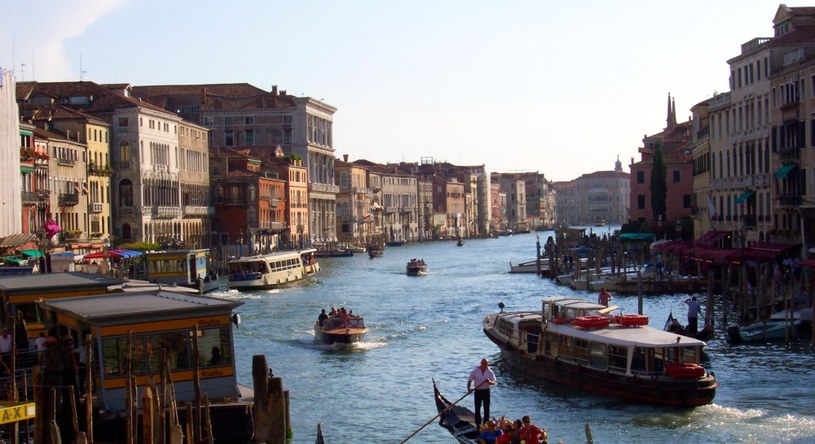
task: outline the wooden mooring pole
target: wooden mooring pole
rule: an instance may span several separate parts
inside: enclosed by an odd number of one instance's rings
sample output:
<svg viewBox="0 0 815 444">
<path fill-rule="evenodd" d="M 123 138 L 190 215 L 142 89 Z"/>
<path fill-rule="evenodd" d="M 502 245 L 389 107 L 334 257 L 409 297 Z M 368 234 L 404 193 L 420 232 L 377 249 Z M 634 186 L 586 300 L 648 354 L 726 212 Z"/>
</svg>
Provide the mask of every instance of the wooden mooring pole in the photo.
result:
<svg viewBox="0 0 815 444">
<path fill-rule="evenodd" d="M 289 419 L 288 408 L 281 378 L 271 375 L 264 355 L 254 355 L 253 360 L 253 382 L 255 393 L 255 402 L 253 414 L 254 418 L 254 443 L 285 444 L 287 440 L 287 434 L 289 427 L 287 420 Z"/>
</svg>

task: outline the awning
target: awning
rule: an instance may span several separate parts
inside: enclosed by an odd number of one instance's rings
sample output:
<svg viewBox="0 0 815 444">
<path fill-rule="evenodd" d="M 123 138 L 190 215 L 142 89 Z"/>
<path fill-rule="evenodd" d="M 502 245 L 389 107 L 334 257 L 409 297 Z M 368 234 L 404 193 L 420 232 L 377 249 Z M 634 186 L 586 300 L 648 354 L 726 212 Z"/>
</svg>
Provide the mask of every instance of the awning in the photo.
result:
<svg viewBox="0 0 815 444">
<path fill-rule="evenodd" d="M 653 241 L 654 237 L 653 233 L 621 233 L 619 237 L 623 240 L 632 240 L 649 241 Z"/>
<path fill-rule="evenodd" d="M 791 171 L 798 165 L 794 164 L 786 164 L 788 165 L 784 165 L 778 169 L 775 173 L 775 177 L 778 179 L 783 180 L 789 173 Z"/>
<path fill-rule="evenodd" d="M 793 244 L 785 243 L 759 242 L 752 244 L 747 248 L 750 249 L 775 255 L 783 254 L 784 253 L 797 248 L 798 250 L 794 256 L 798 257 L 800 253 L 801 243 L 795 243 Z"/>
<path fill-rule="evenodd" d="M 43 257 L 44 255 L 41 251 L 32 249 L 27 249 L 21 251 L 22 254 L 28 257 L 39 258 L 39 257 Z"/>
<path fill-rule="evenodd" d="M 24 266 L 28 264 L 28 263 L 27 259 L 13 257 L 7 256 L 8 257 L 4 257 L 0 258 L 3 262 L 15 264 L 18 266 Z"/>
<path fill-rule="evenodd" d="M 751 190 L 745 192 L 738 197 L 736 198 L 735 202 L 736 204 L 740 204 L 744 202 L 748 199 L 755 194 L 755 192 Z"/>
<path fill-rule="evenodd" d="M 138 256 L 143 253 L 138 251 L 133 250 L 121 249 L 115 249 L 108 252 L 112 257 L 126 258 L 130 258 Z"/>
<path fill-rule="evenodd" d="M 29 242 L 35 241 L 37 238 L 35 234 L 13 234 L 6 237 L 0 239 L 0 247 L 18 247 L 25 244 Z"/>
<path fill-rule="evenodd" d="M 708 248 L 716 246 L 719 241 L 724 238 L 730 235 L 730 231 L 719 231 L 711 230 L 693 242 L 693 245 Z"/>
</svg>

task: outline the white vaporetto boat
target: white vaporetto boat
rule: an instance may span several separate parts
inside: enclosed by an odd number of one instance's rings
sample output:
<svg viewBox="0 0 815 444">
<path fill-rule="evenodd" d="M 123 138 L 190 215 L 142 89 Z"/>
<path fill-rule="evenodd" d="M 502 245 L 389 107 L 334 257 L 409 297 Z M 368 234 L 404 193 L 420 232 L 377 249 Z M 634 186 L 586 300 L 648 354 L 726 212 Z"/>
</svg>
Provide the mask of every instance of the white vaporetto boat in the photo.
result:
<svg viewBox="0 0 815 444">
<path fill-rule="evenodd" d="M 582 389 L 588 393 L 621 398 L 629 401 L 686 407 L 702 406 L 713 401 L 718 384 L 714 375 L 699 365 L 704 341 L 650 327 L 646 316 L 631 314 L 612 314 L 619 307 L 607 307 L 587 300 L 565 297 L 542 298 L 542 310 L 533 311 L 503 312 L 504 304 L 499 304 L 501 312 L 487 315 L 482 322 L 484 334 L 498 346 L 508 365 L 532 376 L 561 385 Z"/>
<path fill-rule="evenodd" d="M 321 269 L 315 255 L 316 249 L 305 249 L 298 251 L 291 251 L 244 257 L 234 259 L 228 262 L 228 287 L 232 289 L 246 290 L 267 289 L 285 286 L 299 281 L 315 274 Z"/>
</svg>

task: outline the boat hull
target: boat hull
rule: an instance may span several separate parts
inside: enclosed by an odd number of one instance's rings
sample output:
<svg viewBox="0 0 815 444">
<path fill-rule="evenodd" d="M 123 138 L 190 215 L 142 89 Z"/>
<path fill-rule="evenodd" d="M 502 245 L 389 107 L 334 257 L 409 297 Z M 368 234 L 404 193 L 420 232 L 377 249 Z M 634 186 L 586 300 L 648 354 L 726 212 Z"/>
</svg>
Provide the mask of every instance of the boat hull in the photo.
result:
<svg viewBox="0 0 815 444">
<path fill-rule="evenodd" d="M 584 390 L 588 393 L 624 399 L 632 402 L 683 407 L 695 407 L 711 403 L 715 396 L 715 392 L 718 385 L 712 377 L 702 379 L 689 379 L 685 380 L 661 377 L 651 378 L 631 376 L 593 369 L 573 363 L 546 356 L 530 355 L 504 342 L 485 328 L 484 334 L 498 346 L 505 361 L 512 367 L 530 376 L 564 386 L 573 387 Z"/>
<path fill-rule="evenodd" d="M 361 342 L 368 330 L 367 328 L 344 328 L 325 330 L 315 326 L 315 336 L 319 342 L 327 345 L 340 344 L 351 344 Z"/>
</svg>

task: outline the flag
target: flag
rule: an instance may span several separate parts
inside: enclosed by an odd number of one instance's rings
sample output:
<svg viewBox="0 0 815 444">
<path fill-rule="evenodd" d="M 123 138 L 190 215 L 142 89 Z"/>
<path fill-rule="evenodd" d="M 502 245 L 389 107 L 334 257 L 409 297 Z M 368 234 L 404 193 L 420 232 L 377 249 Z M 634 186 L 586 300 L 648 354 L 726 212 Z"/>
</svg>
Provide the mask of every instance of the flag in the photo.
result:
<svg viewBox="0 0 815 444">
<path fill-rule="evenodd" d="M 708 213 L 710 217 L 713 217 L 716 213 L 716 207 L 714 201 L 712 197 L 708 195 L 707 197 L 707 201 Z"/>
<path fill-rule="evenodd" d="M 363 217 L 363 221 L 369 221 L 371 219 L 372 215 L 371 213 L 366 213 Z"/>
</svg>

